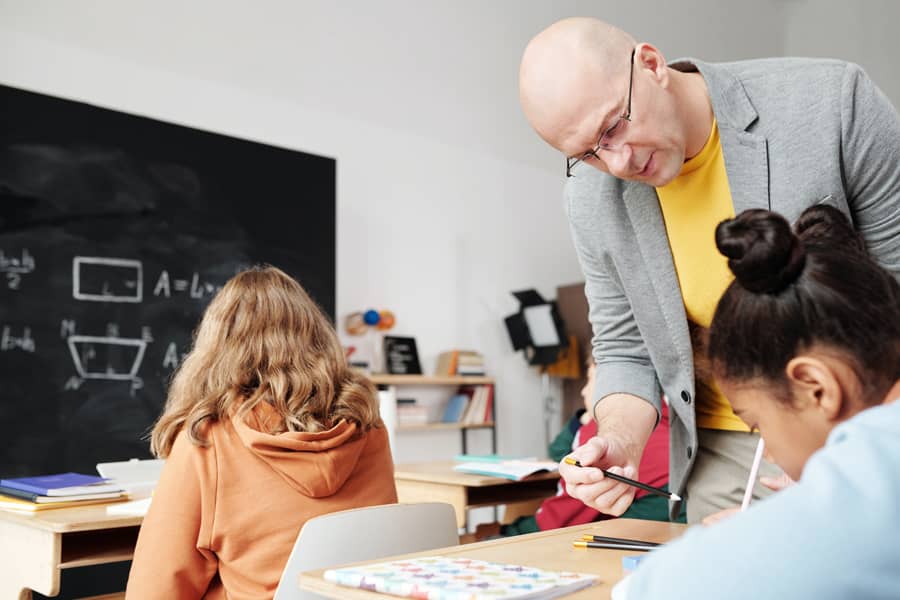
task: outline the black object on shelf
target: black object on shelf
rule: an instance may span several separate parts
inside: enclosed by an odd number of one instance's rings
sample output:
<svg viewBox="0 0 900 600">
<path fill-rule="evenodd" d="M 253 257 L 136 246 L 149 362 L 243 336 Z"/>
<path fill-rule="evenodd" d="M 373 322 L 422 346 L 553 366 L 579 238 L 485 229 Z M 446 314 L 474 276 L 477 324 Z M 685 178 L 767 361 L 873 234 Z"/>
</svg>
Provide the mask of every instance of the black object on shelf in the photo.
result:
<svg viewBox="0 0 900 600">
<path fill-rule="evenodd" d="M 416 345 L 415 338 L 411 337 L 385 336 L 383 341 L 386 370 L 388 374 L 422 374 L 421 368 Z"/>
</svg>

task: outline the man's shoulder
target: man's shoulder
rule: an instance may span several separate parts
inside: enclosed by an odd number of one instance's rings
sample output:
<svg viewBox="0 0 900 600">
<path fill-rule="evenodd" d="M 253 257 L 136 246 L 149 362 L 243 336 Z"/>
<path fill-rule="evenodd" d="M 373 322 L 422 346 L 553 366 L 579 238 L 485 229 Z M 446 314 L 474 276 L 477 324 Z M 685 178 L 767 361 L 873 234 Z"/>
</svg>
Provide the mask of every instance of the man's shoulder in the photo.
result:
<svg viewBox="0 0 900 600">
<path fill-rule="evenodd" d="M 840 81 L 849 69 L 860 69 L 857 65 L 843 60 L 827 58 L 785 57 L 772 57 L 726 62 L 712 62 L 708 63 L 694 59 L 686 59 L 674 62 L 672 67 L 681 70 L 695 66 L 702 72 L 716 72 L 729 75 L 739 80 L 746 85 L 757 83 L 766 86 L 786 82 L 796 85 L 805 82 L 813 83 L 824 88 L 830 81 Z"/>
<path fill-rule="evenodd" d="M 565 181 L 565 195 L 568 201 L 586 198 L 609 197 L 621 196 L 623 192 L 623 181 L 586 164 L 582 163 L 576 167 L 575 173 Z"/>
<path fill-rule="evenodd" d="M 590 226 L 616 219 L 616 213 L 624 210 L 623 197 L 629 183 L 598 170 L 583 163 L 573 176 L 566 180 L 565 189 L 566 211 L 572 224 Z"/>
</svg>

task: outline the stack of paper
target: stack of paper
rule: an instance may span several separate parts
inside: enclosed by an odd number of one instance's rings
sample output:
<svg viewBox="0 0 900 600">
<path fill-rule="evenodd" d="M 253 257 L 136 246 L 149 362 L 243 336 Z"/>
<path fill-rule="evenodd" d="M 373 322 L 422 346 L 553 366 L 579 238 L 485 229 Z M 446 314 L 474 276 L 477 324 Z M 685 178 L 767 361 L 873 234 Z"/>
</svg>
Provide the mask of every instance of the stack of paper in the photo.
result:
<svg viewBox="0 0 900 600">
<path fill-rule="evenodd" d="M 0 507 L 15 510 L 34 511 L 115 501 L 125 497 L 124 491 L 117 484 L 110 484 L 105 478 L 71 472 L 67 473 L 24 478 L 0 479 Z"/>
</svg>

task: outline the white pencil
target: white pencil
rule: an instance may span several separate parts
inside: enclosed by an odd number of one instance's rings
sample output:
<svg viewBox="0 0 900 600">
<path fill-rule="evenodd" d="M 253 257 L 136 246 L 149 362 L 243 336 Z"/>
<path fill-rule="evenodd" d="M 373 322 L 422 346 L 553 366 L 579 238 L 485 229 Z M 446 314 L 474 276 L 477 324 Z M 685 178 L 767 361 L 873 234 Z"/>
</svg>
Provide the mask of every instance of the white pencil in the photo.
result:
<svg viewBox="0 0 900 600">
<path fill-rule="evenodd" d="M 751 469 L 746 488 L 741 507 L 742 511 L 746 510 L 749 505 L 755 484 L 759 468 L 764 452 L 764 441 L 762 437 L 760 437 Z"/>
</svg>

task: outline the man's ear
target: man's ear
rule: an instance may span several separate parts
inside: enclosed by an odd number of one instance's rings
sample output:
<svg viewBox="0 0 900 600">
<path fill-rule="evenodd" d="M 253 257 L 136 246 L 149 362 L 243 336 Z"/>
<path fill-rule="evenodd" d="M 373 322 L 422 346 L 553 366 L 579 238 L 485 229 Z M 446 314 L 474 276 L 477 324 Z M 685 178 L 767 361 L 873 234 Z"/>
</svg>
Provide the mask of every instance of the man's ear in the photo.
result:
<svg viewBox="0 0 900 600">
<path fill-rule="evenodd" d="M 802 355 L 791 359 L 785 368 L 785 373 L 792 388 L 794 405 L 804 409 L 811 408 L 817 410 L 829 421 L 834 421 L 840 418 L 844 402 L 844 391 L 834 371 L 824 362 L 814 357 L 806 355 Z"/>
<path fill-rule="evenodd" d="M 668 81 L 668 70 L 665 58 L 659 50 L 654 46 L 648 43 L 640 43 L 635 47 L 634 66 L 636 70 L 643 69 L 652 73 L 653 78 L 657 80 L 663 86 L 667 85 Z"/>
</svg>

